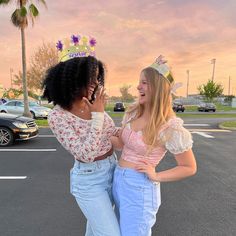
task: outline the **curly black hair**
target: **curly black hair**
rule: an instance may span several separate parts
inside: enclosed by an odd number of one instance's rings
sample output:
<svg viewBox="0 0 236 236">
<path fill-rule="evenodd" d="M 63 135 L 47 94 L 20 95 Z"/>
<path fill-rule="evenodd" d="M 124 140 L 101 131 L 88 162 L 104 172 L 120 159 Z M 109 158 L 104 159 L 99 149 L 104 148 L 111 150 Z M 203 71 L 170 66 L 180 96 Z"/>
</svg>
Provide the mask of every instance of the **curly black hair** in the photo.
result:
<svg viewBox="0 0 236 236">
<path fill-rule="evenodd" d="M 43 97 L 47 98 L 48 102 L 53 102 L 54 105 L 58 104 L 63 108 L 69 110 L 72 106 L 73 102 L 77 99 L 81 99 L 87 96 L 87 91 L 88 85 L 97 79 L 100 85 L 104 85 L 105 67 L 103 63 L 92 56 L 82 57 L 74 58 L 64 62 L 60 62 L 56 65 L 52 67 L 47 71 L 45 79 L 43 82 Z"/>
</svg>

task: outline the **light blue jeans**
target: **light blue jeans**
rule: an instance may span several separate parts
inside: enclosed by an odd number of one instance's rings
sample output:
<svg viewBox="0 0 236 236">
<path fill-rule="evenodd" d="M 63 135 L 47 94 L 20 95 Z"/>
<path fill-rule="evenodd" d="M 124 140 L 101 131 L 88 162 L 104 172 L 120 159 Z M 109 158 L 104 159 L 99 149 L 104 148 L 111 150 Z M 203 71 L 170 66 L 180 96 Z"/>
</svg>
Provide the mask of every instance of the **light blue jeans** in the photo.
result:
<svg viewBox="0 0 236 236">
<path fill-rule="evenodd" d="M 90 163 L 84 163 L 77 161 L 75 161 L 74 165 L 70 172 L 70 186 L 72 195 L 74 196 L 80 208 L 87 219 L 86 233 L 85 236 L 120 236 L 120 232 L 118 222 L 115 214 L 113 208 L 112 187 L 113 175 L 115 167 L 117 163 L 117 159 L 115 153 L 104 160 L 102 160 Z"/>
<path fill-rule="evenodd" d="M 161 203 L 160 190 L 160 183 L 155 183 L 149 180 L 146 174 L 138 172 L 132 169 L 128 168 L 123 168 L 118 165 L 117 166 L 114 173 L 113 188 L 113 195 L 115 203 L 117 210 L 117 214 L 119 219 L 121 235 L 124 236 L 151 236 L 151 227 L 155 224 L 157 212 Z"/>
</svg>

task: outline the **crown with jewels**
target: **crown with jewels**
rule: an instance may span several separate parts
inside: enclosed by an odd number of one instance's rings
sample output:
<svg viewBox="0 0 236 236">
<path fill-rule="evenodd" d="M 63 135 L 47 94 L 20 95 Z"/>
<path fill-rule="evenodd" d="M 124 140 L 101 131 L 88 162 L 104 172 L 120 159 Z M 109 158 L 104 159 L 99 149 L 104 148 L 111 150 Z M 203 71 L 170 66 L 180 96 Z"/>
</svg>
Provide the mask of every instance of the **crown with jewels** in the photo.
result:
<svg viewBox="0 0 236 236">
<path fill-rule="evenodd" d="M 174 83 L 174 79 L 171 72 L 170 67 L 166 64 L 167 62 L 167 60 L 164 60 L 164 58 L 161 54 L 152 65 L 149 66 L 151 67 L 158 71 L 170 84 Z"/>
<path fill-rule="evenodd" d="M 84 57 L 91 56 L 95 57 L 96 56 L 95 51 L 96 39 L 92 37 L 89 37 L 77 35 L 72 35 L 70 40 L 68 39 L 63 40 L 63 43 L 60 39 L 57 43 L 56 46 L 58 51 L 58 55 L 59 61 L 63 62 L 73 58 L 76 57 Z"/>
</svg>

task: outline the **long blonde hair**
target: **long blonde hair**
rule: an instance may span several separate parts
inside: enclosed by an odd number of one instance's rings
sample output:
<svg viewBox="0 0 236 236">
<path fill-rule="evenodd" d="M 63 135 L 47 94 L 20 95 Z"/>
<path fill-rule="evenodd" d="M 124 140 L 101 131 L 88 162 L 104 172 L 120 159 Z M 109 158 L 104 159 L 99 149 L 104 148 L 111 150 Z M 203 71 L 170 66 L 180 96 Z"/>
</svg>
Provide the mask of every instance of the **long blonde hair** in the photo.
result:
<svg viewBox="0 0 236 236">
<path fill-rule="evenodd" d="M 172 105 L 171 86 L 167 79 L 162 76 L 158 71 L 150 67 L 147 67 L 141 71 L 144 75 L 148 82 L 150 95 L 151 98 L 149 106 L 150 112 L 150 118 L 146 126 L 143 130 L 143 140 L 149 147 L 149 151 L 156 146 L 160 144 L 158 132 L 160 131 L 161 126 L 165 124 L 170 118 L 175 116 L 175 113 L 173 112 Z M 136 113 L 135 118 L 140 117 L 143 113 L 144 109 L 143 105 L 137 102 L 128 109 L 126 116 L 130 116 L 132 113 Z"/>
</svg>

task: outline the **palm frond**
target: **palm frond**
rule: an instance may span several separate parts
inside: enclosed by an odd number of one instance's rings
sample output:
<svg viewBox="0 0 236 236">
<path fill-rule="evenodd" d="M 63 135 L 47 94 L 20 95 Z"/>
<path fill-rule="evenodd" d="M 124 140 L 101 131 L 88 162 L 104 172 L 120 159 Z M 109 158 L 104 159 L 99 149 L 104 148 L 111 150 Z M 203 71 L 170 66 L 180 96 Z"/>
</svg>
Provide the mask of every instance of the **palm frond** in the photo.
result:
<svg viewBox="0 0 236 236">
<path fill-rule="evenodd" d="M 12 1 L 10 0 L 0 0 L 0 5 L 6 5 L 10 3 Z"/>
<path fill-rule="evenodd" d="M 21 17 L 26 17 L 27 15 L 27 10 L 25 6 L 22 6 L 20 10 L 20 13 Z"/>
<path fill-rule="evenodd" d="M 34 26 L 34 22 L 35 18 L 37 18 L 38 15 L 39 17 L 39 12 L 35 5 L 31 4 L 29 7 L 29 14 L 32 24 L 32 26 Z"/>
<path fill-rule="evenodd" d="M 11 18 L 11 20 L 13 24 L 14 25 L 19 28 L 26 28 L 28 25 L 27 17 L 26 16 L 22 16 L 21 13 L 21 9 L 17 9 L 12 13 Z"/>
<path fill-rule="evenodd" d="M 39 12 L 37 8 L 34 4 L 30 4 L 29 9 L 30 15 L 34 18 L 36 18 L 39 14 Z"/>
</svg>

